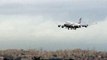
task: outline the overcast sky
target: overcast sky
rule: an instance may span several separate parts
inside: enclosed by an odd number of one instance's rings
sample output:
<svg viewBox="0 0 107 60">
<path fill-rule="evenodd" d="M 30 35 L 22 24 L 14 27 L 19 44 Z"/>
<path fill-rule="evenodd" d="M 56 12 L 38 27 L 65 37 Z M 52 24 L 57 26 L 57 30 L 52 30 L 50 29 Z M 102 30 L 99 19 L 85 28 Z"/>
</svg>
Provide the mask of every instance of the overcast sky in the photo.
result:
<svg viewBox="0 0 107 60">
<path fill-rule="evenodd" d="M 49 50 L 66 49 L 78 48 L 87 49 L 106 50 L 107 50 L 106 46 L 107 42 L 106 43 L 107 37 L 107 27 L 106 29 L 107 23 L 107 0 L 0 0 L 0 48 L 3 49 L 18 48 L 29 49 L 33 48 L 33 49 L 37 48 L 37 49 L 41 48 Z M 57 25 L 62 23 L 62 24 L 66 21 L 71 21 L 78 22 L 78 20 L 81 16 L 83 18 L 82 23 L 88 24 L 89 22 L 89 26 L 86 30 L 85 28 L 77 29 L 76 31 L 72 30 L 62 29 L 57 27 Z"/>
</svg>

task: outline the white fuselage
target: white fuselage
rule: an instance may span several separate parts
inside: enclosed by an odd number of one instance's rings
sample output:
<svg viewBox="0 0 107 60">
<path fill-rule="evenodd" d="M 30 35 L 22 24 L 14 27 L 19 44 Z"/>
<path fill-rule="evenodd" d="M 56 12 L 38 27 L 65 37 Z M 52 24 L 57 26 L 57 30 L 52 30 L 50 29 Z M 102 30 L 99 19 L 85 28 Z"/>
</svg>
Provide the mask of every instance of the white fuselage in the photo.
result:
<svg viewBox="0 0 107 60">
<path fill-rule="evenodd" d="M 67 22 L 64 24 L 75 26 L 80 26 L 81 24 L 73 22 Z"/>
</svg>

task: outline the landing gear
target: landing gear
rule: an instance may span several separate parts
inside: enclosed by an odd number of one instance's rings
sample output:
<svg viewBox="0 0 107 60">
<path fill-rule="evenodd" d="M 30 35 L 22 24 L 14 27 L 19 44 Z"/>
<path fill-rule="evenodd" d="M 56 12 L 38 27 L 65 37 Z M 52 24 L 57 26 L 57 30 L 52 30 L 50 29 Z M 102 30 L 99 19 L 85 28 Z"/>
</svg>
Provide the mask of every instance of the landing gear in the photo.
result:
<svg viewBox="0 0 107 60">
<path fill-rule="evenodd" d="M 76 28 L 73 29 L 76 30 Z"/>
<path fill-rule="evenodd" d="M 69 31 L 69 28 L 68 29 Z"/>
</svg>

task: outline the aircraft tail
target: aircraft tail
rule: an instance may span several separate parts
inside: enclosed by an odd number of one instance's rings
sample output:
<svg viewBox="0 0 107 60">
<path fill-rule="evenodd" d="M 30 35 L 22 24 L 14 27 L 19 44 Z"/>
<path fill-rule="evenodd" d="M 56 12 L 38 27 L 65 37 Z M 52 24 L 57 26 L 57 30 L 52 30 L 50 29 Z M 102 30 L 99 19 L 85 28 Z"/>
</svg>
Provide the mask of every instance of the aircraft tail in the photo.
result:
<svg viewBox="0 0 107 60">
<path fill-rule="evenodd" d="M 80 18 L 78 23 L 81 24 L 81 22 L 82 18 Z"/>
</svg>

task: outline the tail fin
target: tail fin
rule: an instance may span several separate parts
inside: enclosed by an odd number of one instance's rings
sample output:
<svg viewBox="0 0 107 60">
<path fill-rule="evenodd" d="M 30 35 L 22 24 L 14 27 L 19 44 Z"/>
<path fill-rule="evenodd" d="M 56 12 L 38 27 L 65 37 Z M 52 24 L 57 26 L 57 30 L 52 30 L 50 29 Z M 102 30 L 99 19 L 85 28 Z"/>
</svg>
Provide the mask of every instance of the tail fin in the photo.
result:
<svg viewBox="0 0 107 60">
<path fill-rule="evenodd" d="M 78 23 L 81 24 L 81 22 L 82 18 L 80 18 Z"/>
</svg>

